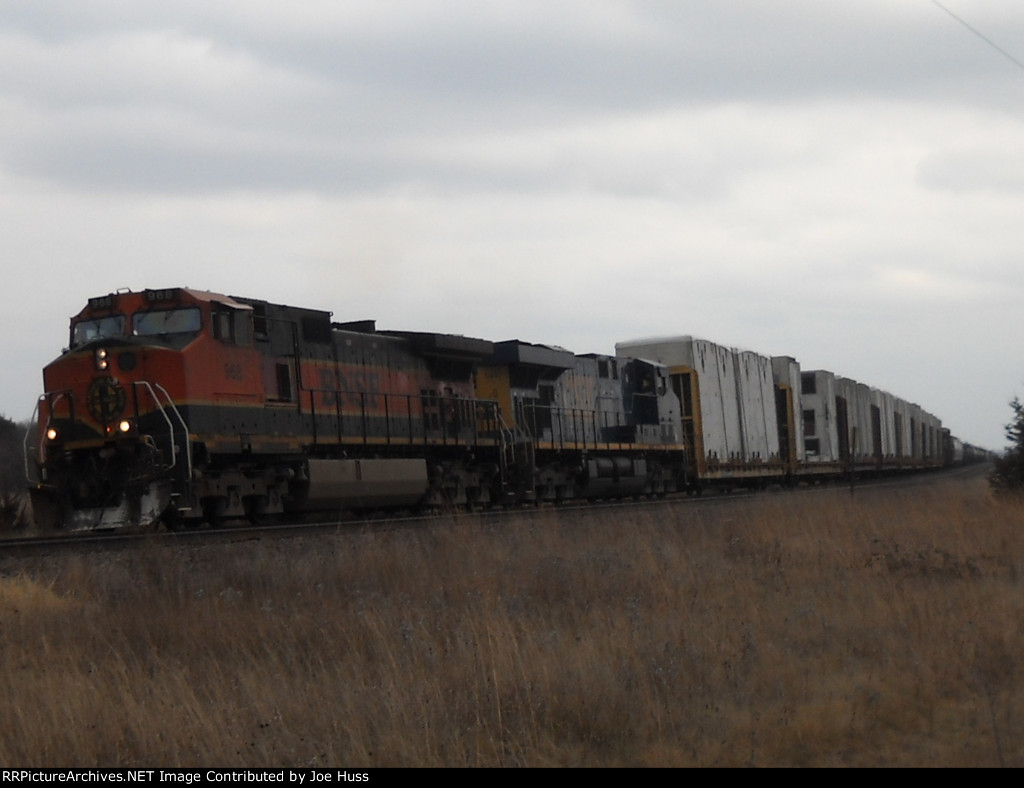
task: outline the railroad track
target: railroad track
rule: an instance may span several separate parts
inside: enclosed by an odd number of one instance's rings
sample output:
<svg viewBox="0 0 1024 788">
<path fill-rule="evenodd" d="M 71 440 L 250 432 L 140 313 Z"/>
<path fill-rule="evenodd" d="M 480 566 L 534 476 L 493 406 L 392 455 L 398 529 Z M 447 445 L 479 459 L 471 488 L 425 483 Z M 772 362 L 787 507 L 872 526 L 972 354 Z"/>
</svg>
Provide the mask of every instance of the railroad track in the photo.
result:
<svg viewBox="0 0 1024 788">
<path fill-rule="evenodd" d="M 239 521 L 221 526 L 179 531 L 99 532 L 42 535 L 24 534 L 0 539 L 0 557 L 57 552 L 72 548 L 84 551 L 120 550 L 146 542 L 170 546 L 211 544 L 326 533 L 423 527 L 441 521 L 459 520 L 498 523 L 510 517 L 519 519 L 546 516 L 579 517 L 609 510 L 633 510 L 640 507 L 654 508 L 668 506 L 725 506 L 738 501 L 778 495 L 811 495 L 831 493 L 848 488 L 850 493 L 907 489 L 958 480 L 966 482 L 985 477 L 991 468 L 986 464 L 976 464 L 907 476 L 858 479 L 848 481 L 834 480 L 824 484 L 802 485 L 790 489 L 744 490 L 695 496 L 679 493 L 660 498 L 607 500 L 513 508 L 419 514 L 386 514 L 348 519 L 334 517 L 301 521 L 281 521 L 259 524 Z"/>
</svg>

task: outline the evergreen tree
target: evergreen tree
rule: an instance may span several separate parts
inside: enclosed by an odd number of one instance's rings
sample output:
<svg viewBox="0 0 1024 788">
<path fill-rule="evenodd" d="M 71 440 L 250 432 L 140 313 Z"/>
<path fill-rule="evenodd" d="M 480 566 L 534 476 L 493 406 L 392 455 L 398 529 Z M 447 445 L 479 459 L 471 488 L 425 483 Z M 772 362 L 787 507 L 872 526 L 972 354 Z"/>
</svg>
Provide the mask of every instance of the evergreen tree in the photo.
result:
<svg viewBox="0 0 1024 788">
<path fill-rule="evenodd" d="M 4 416 L 0 414 L 0 493 L 11 493 L 23 491 L 26 487 L 23 457 L 23 442 L 25 431 L 24 426 L 17 424 Z"/>
<path fill-rule="evenodd" d="M 0 531 L 26 527 L 27 523 L 26 507 L 27 497 L 22 444 L 25 433 L 25 425 L 18 425 L 0 414 Z"/>
<path fill-rule="evenodd" d="M 990 477 L 991 485 L 997 490 L 1007 492 L 1011 491 L 1024 493 L 1024 403 L 1016 396 L 1010 404 L 1014 414 L 1012 421 L 1006 425 L 1006 435 L 1010 445 L 1003 455 L 995 460 L 993 472 Z"/>
</svg>

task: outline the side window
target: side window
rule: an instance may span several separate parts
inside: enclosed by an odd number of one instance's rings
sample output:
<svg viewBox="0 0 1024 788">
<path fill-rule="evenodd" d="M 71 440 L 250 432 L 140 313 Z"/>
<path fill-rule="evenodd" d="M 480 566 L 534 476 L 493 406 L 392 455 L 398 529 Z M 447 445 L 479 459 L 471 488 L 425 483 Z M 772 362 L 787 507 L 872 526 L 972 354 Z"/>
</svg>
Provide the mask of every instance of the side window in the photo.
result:
<svg viewBox="0 0 1024 788">
<path fill-rule="evenodd" d="M 233 335 L 230 311 L 225 310 L 215 310 L 213 313 L 213 333 L 215 338 L 225 342 L 233 343 Z"/>
<path fill-rule="evenodd" d="M 276 363 L 276 374 L 278 393 L 278 399 L 282 401 L 290 401 L 293 399 L 292 394 L 291 373 L 289 364 L 285 363 Z"/>
<path fill-rule="evenodd" d="M 250 313 L 243 310 L 236 310 L 234 317 L 234 327 L 236 344 L 247 346 L 251 345 L 251 322 Z"/>
<path fill-rule="evenodd" d="M 253 304 L 253 333 L 256 340 L 265 341 L 269 341 L 268 324 L 268 320 L 266 310 L 266 305 L 262 303 Z"/>
<path fill-rule="evenodd" d="M 251 343 L 250 314 L 247 310 L 239 310 L 215 306 L 212 315 L 213 333 L 215 338 L 227 344 L 233 344 L 247 346 Z"/>
</svg>

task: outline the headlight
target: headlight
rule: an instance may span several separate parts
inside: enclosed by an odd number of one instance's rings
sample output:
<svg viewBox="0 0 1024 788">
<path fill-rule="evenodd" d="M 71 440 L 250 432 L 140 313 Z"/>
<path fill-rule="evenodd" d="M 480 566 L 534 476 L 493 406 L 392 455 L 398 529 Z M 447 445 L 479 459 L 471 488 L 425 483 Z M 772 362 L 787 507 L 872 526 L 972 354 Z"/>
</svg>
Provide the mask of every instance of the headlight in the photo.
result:
<svg viewBox="0 0 1024 788">
<path fill-rule="evenodd" d="M 56 441 L 59 435 L 58 431 L 55 427 L 51 427 L 46 430 L 46 438 L 50 441 Z"/>
<path fill-rule="evenodd" d="M 110 424 L 106 425 L 105 430 L 106 435 L 112 437 L 120 435 L 127 435 L 133 431 L 135 426 L 132 420 L 124 419 L 116 423 L 116 425 Z"/>
<path fill-rule="evenodd" d="M 99 348 L 95 352 L 94 356 L 95 366 L 98 371 L 104 371 L 108 369 L 109 363 L 107 350 L 103 348 Z"/>
</svg>

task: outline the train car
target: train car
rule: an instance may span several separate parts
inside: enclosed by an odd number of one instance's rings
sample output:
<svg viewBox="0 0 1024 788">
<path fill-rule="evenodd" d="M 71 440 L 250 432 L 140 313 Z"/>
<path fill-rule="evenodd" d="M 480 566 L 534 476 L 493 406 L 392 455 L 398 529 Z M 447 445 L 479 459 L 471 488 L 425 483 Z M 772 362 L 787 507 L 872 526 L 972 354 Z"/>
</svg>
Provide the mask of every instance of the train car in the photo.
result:
<svg viewBox="0 0 1024 788">
<path fill-rule="evenodd" d="M 681 403 L 683 430 L 686 441 L 688 485 L 698 489 L 705 483 L 759 484 L 786 476 L 787 469 L 781 446 L 773 368 L 770 358 L 745 351 L 738 351 L 692 336 L 616 343 L 616 354 L 640 356 L 667 365 L 671 387 Z"/>
<path fill-rule="evenodd" d="M 564 349 L 512 340 L 496 343 L 494 355 L 482 363 L 477 372 L 477 394 L 498 401 L 511 434 L 512 451 L 518 467 L 526 467 L 535 477 L 524 485 L 527 500 L 558 501 L 573 498 L 617 497 L 668 493 L 677 489 L 684 472 L 682 431 L 679 401 L 669 388 L 666 368 L 642 359 L 589 355 L 577 356 Z"/>
</svg>

